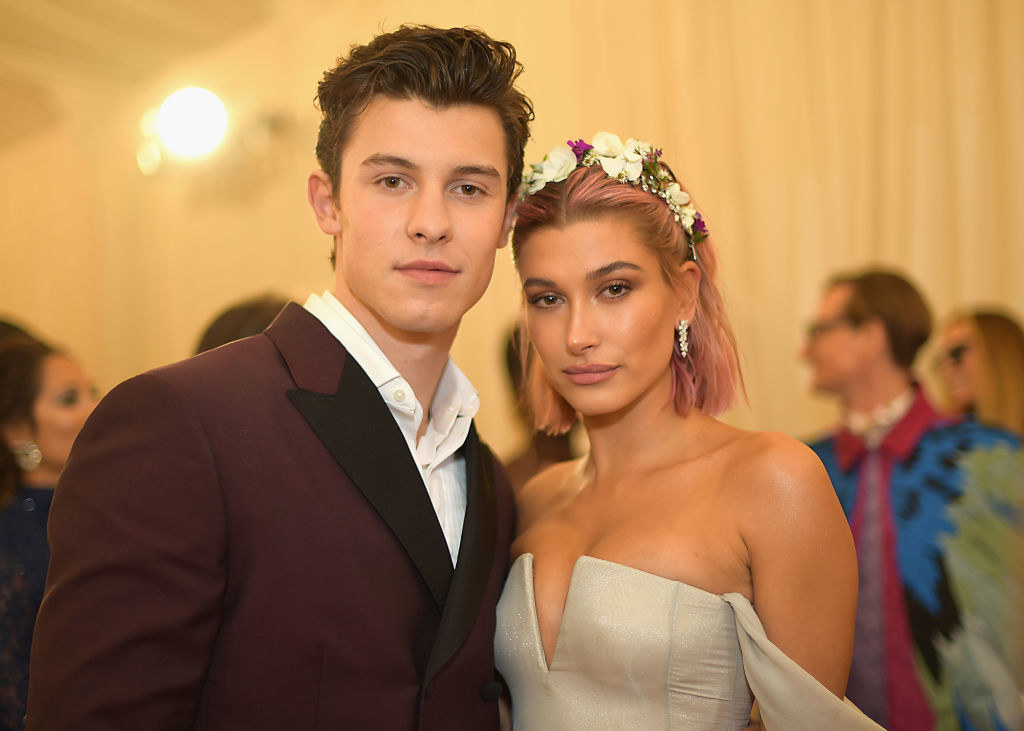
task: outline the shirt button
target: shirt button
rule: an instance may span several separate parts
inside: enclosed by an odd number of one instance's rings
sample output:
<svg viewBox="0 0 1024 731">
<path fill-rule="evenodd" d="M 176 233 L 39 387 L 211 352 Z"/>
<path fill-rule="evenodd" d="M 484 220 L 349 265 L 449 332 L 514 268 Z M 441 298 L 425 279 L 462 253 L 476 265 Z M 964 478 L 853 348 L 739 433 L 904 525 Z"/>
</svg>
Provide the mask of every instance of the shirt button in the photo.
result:
<svg viewBox="0 0 1024 731">
<path fill-rule="evenodd" d="M 35 510 L 36 505 L 33 498 L 25 498 L 23 501 L 23 510 L 27 512 L 31 512 Z"/>
<path fill-rule="evenodd" d="M 405 401 L 406 395 L 405 391 L 402 389 L 397 389 L 394 393 L 394 397 L 397 402 L 401 403 Z"/>
</svg>

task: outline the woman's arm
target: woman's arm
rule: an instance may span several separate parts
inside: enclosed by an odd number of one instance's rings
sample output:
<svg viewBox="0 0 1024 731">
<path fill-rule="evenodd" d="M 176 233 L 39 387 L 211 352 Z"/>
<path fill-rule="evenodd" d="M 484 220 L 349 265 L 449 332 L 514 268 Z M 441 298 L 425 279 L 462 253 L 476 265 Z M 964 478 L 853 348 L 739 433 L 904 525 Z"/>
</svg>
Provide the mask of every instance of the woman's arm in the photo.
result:
<svg viewBox="0 0 1024 731">
<path fill-rule="evenodd" d="M 756 436 L 747 464 L 746 509 L 741 510 L 741 532 L 748 547 L 755 609 L 770 640 L 838 697 L 844 697 L 852 652 L 857 595 L 857 570 L 855 549 L 849 527 L 824 469 L 817 457 L 805 446 L 781 435 L 767 434 Z"/>
</svg>

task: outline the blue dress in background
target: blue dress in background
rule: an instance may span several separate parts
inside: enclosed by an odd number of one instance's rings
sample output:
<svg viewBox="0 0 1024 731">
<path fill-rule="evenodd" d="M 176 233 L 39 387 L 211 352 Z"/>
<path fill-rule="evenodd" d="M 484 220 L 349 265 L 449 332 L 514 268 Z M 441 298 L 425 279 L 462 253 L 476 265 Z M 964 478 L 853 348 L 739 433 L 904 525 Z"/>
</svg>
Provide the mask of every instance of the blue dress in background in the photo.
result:
<svg viewBox="0 0 1024 731">
<path fill-rule="evenodd" d="M 0 511 L 0 729 L 23 730 L 27 692 L 30 646 L 35 620 L 43 594 L 50 555 L 46 537 L 47 521 L 54 489 L 22 486 L 17 489 L 12 501 Z"/>
</svg>

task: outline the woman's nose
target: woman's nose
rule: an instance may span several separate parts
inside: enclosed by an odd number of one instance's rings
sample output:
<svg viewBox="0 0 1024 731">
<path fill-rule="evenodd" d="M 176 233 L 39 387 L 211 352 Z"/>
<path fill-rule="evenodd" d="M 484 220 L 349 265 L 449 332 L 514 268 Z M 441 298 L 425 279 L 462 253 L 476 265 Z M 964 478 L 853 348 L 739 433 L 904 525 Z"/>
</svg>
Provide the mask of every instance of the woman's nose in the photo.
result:
<svg viewBox="0 0 1024 731">
<path fill-rule="evenodd" d="M 587 308 L 576 307 L 572 312 L 566 337 L 566 343 L 570 352 L 574 354 L 581 354 L 597 346 L 600 341 Z"/>
</svg>

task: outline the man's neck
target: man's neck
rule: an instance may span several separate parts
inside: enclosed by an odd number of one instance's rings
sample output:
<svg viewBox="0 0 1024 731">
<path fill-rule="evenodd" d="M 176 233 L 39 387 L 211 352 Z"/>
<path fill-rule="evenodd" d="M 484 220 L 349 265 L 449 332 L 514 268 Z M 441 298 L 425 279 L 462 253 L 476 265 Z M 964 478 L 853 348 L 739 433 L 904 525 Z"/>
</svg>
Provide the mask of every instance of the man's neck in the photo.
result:
<svg viewBox="0 0 1024 731">
<path fill-rule="evenodd" d="M 417 429 L 417 440 L 425 433 L 429 419 L 430 408 L 450 356 L 450 350 L 457 332 L 457 326 L 443 332 L 417 333 L 401 331 L 378 318 L 375 314 L 340 293 L 335 293 L 336 297 L 362 326 L 402 377 L 408 382 L 423 410 L 423 418 Z"/>
<path fill-rule="evenodd" d="M 842 392 L 842 403 L 845 410 L 858 413 L 867 413 L 894 400 L 908 389 L 912 381 L 909 373 L 896 365 L 887 363 L 865 371 L 862 378 L 851 384 Z"/>
<path fill-rule="evenodd" d="M 423 418 L 417 429 L 417 441 L 426 432 L 431 406 L 449 358 L 449 350 L 455 334 L 440 346 L 429 343 L 410 343 L 398 341 L 387 343 L 378 340 L 378 345 L 398 371 L 409 384 L 423 409 Z"/>
</svg>

